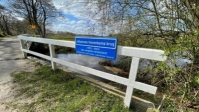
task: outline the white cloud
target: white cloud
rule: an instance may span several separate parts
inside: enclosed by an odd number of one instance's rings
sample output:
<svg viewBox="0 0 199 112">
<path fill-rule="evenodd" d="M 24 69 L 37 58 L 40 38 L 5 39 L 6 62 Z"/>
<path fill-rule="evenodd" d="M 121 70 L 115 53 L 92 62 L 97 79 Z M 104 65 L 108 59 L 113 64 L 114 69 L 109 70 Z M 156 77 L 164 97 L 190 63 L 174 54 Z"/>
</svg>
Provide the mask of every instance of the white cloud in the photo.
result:
<svg viewBox="0 0 199 112">
<path fill-rule="evenodd" d="M 55 24 L 50 24 L 52 25 L 47 27 L 54 31 L 65 31 L 74 33 L 79 34 L 88 34 L 87 27 L 86 23 L 85 25 L 86 22 L 82 20 L 77 21 L 71 20 L 73 21 L 69 21 L 67 18 L 67 21 L 65 21 L 59 22 Z"/>
<path fill-rule="evenodd" d="M 69 19 L 62 17 L 57 17 L 56 20 L 60 22 L 65 22 L 69 21 Z"/>
<path fill-rule="evenodd" d="M 82 20 L 81 20 L 76 23 L 78 24 L 86 24 L 86 21 Z"/>
<path fill-rule="evenodd" d="M 89 20 L 93 22 L 96 22 L 97 19 L 100 19 L 101 15 L 100 13 L 99 15 L 98 8 L 97 4 L 95 4 L 95 1 L 92 1 L 92 3 L 87 3 L 87 0 L 72 0 L 74 1 L 68 0 L 61 0 L 57 1 L 53 0 L 54 6 L 59 10 L 64 12 L 65 14 L 69 14 L 73 15 L 78 18 L 83 19 Z"/>
<path fill-rule="evenodd" d="M 100 31 L 95 30 L 95 32 L 91 31 L 91 28 L 88 27 L 89 24 L 88 21 L 95 22 L 97 18 L 92 18 L 96 10 L 94 5 L 89 3 L 90 4 L 85 4 L 86 0 L 72 0 L 74 1 L 68 0 L 53 0 L 53 3 L 56 8 L 61 11 L 65 14 L 71 15 L 79 19 L 80 20 L 70 20 L 66 18 L 62 17 L 60 17 L 56 18 L 57 22 L 54 22 L 56 23 L 50 26 L 51 30 L 58 31 L 66 31 L 75 33 L 80 34 L 97 34 L 95 33 Z M 89 6 L 89 10 L 88 8 Z"/>
<path fill-rule="evenodd" d="M 69 24 L 75 25 L 76 23 L 77 22 L 73 20 L 69 22 L 71 23 Z"/>
<path fill-rule="evenodd" d="M 89 0 L 72 0 L 74 1 L 68 0 L 53 0 L 53 3 L 56 8 L 61 11 L 65 13 L 64 14 L 72 15 L 80 20 L 70 20 L 62 22 L 52 28 L 56 30 L 57 31 L 59 30 L 64 31 L 62 30 L 68 31 L 79 34 L 88 34 L 97 35 L 101 35 L 105 36 L 110 34 L 108 33 L 118 33 L 120 29 L 121 23 L 121 22 L 114 23 L 110 21 L 107 22 L 111 25 L 106 26 L 102 26 L 100 21 L 99 20 L 102 16 L 103 13 L 98 10 L 98 7 L 96 3 L 94 3 L 98 1 L 92 1 L 92 3 L 87 3 L 85 2 Z M 59 18 L 59 20 L 62 20 L 62 18 Z"/>
</svg>

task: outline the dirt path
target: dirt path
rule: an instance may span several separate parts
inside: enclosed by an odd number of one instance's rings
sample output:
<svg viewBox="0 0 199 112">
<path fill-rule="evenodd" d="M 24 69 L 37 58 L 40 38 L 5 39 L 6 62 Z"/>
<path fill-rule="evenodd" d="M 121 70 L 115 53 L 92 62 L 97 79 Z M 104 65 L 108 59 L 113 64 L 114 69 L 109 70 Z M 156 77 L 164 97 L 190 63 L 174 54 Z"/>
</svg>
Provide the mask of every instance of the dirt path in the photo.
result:
<svg viewBox="0 0 199 112">
<path fill-rule="evenodd" d="M 12 112 L 15 110 L 7 109 L 5 104 L 8 102 L 10 102 L 14 101 L 14 96 L 13 98 L 14 92 L 12 89 L 13 85 L 12 77 L 10 75 L 11 73 L 24 70 L 27 71 L 32 71 L 35 69 L 34 66 L 33 62 L 29 61 L 31 60 L 26 60 L 22 59 L 22 54 L 20 50 L 20 47 L 18 39 L 15 37 L 11 37 L 13 38 L 5 38 L 4 40 L 0 41 L 0 112 Z"/>
</svg>

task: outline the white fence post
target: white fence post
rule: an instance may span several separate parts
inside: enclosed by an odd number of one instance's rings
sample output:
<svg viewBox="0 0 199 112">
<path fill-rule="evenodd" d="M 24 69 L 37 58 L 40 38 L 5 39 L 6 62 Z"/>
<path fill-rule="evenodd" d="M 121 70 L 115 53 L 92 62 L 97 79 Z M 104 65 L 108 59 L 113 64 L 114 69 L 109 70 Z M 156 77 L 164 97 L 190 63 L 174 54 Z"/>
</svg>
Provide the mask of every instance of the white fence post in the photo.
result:
<svg viewBox="0 0 199 112">
<path fill-rule="evenodd" d="M 130 70 L 129 78 L 128 81 L 129 79 L 129 84 L 127 86 L 125 98 L 124 100 L 125 106 L 129 107 L 130 105 L 133 92 L 133 87 L 134 89 L 133 85 L 135 82 L 138 68 L 139 64 L 139 59 L 141 58 L 132 57 L 131 67 Z"/>
<path fill-rule="evenodd" d="M 23 54 L 23 58 L 27 58 L 27 53 L 22 51 L 22 49 L 26 49 L 25 43 L 23 39 L 22 41 L 20 38 L 21 50 Z"/>
<path fill-rule="evenodd" d="M 49 47 L 51 60 L 52 69 L 55 69 L 56 68 L 56 64 L 57 63 L 53 62 L 52 58 L 55 58 L 56 56 L 54 46 L 55 45 L 49 44 Z"/>
</svg>

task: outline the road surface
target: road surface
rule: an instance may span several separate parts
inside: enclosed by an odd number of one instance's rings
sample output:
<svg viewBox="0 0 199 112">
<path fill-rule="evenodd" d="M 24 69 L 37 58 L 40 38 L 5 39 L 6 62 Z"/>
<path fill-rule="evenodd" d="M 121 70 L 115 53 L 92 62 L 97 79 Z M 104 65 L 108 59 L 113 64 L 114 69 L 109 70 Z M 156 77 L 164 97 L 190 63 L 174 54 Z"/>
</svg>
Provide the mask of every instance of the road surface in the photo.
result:
<svg viewBox="0 0 199 112">
<path fill-rule="evenodd" d="M 16 38 L 18 37 L 8 37 L 10 38 L 5 38 L 2 40 L 0 40 L 0 112 L 13 112 L 13 110 L 9 109 L 5 109 L 5 106 L 6 102 L 12 102 L 14 98 L 13 96 L 14 94 L 12 90 L 13 82 L 12 84 L 12 79 L 10 75 L 13 72 L 28 69 L 35 69 L 32 67 L 34 67 L 31 61 L 23 59 L 22 56 L 22 52 L 20 51 L 20 47 L 19 40 Z"/>
</svg>

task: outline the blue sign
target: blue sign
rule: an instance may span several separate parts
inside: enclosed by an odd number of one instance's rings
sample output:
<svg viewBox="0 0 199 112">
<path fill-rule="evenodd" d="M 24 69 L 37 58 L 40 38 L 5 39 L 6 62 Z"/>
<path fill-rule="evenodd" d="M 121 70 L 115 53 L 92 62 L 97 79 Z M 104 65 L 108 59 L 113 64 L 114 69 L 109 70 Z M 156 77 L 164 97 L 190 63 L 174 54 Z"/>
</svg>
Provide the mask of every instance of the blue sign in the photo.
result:
<svg viewBox="0 0 199 112">
<path fill-rule="evenodd" d="M 98 57 L 107 59 L 114 60 L 116 59 L 117 51 L 117 39 L 115 38 L 96 37 L 83 37 L 77 36 L 75 37 L 76 49 L 76 53 L 86 55 Z"/>
</svg>

